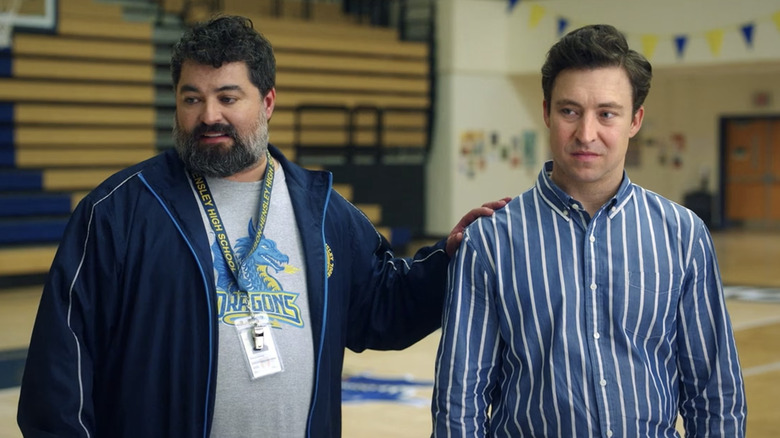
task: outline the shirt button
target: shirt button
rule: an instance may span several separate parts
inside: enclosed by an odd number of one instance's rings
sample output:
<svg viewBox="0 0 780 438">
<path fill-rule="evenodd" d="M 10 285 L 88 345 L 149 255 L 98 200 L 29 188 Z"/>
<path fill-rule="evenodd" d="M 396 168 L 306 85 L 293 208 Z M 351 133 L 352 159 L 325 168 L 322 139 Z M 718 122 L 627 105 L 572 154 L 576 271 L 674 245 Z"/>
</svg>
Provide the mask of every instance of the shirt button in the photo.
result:
<svg viewBox="0 0 780 438">
<path fill-rule="evenodd" d="M 596 284 L 594 283 L 593 282 L 590 286 L 591 290 L 595 291 L 597 288 Z"/>
<path fill-rule="evenodd" d="M 575 210 L 579 210 L 579 206 L 577 204 L 573 204 L 572 203 L 571 208 Z"/>
<path fill-rule="evenodd" d="M 597 332 L 593 335 L 595 339 L 599 339 L 600 338 L 600 334 Z"/>
<path fill-rule="evenodd" d="M 610 211 L 612 212 L 616 211 L 616 207 L 612 206 L 614 207 L 611 207 Z"/>
<path fill-rule="evenodd" d="M 566 216 L 570 215 L 569 214 L 569 211 L 567 210 L 563 210 L 563 214 Z"/>
<path fill-rule="evenodd" d="M 592 242 L 595 242 L 595 238 L 592 234 L 589 239 L 591 243 Z"/>
<path fill-rule="evenodd" d="M 610 430 L 608 430 L 607 433 L 607 437 L 611 437 L 613 436 L 613 432 Z"/>
<path fill-rule="evenodd" d="M 600 380 L 599 384 L 601 385 L 599 386 L 605 387 L 607 383 L 606 380 L 602 379 L 603 380 Z"/>
</svg>

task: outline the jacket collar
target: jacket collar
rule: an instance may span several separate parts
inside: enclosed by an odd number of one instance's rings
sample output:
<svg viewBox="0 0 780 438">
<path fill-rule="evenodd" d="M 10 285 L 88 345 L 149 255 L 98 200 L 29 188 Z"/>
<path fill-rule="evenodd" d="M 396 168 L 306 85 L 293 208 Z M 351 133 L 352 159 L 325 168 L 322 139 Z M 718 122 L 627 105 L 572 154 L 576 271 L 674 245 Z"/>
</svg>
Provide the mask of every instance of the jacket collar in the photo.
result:
<svg viewBox="0 0 780 438">
<path fill-rule="evenodd" d="M 325 220 L 331 194 L 332 176 L 330 172 L 307 170 L 291 162 L 276 148 L 269 145 L 269 149 L 273 158 L 278 161 L 284 170 L 286 181 L 303 246 L 306 263 L 308 296 L 311 311 L 310 316 L 315 345 L 319 345 L 325 322 L 326 296 L 327 279 L 326 274 L 328 261 L 325 248 L 326 240 Z"/>
</svg>

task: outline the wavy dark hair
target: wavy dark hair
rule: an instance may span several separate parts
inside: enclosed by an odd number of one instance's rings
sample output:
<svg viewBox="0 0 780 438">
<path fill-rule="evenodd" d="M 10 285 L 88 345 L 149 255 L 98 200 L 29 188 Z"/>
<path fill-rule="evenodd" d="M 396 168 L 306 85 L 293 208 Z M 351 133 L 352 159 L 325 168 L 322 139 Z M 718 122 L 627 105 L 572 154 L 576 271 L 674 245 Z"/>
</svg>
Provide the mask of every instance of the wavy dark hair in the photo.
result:
<svg viewBox="0 0 780 438">
<path fill-rule="evenodd" d="M 591 69 L 607 67 L 621 67 L 626 71 L 632 87 L 632 107 L 634 115 L 642 105 L 649 91 L 652 77 L 652 67 L 648 60 L 641 54 L 629 48 L 625 37 L 612 25 L 599 24 L 581 27 L 567 34 L 551 47 L 547 54 L 546 60 L 541 70 L 542 74 L 542 86 L 548 112 L 550 111 L 552 89 L 556 78 L 561 71 L 569 69 Z"/>
<path fill-rule="evenodd" d="M 174 89 L 178 87 L 182 64 L 186 61 L 190 60 L 203 65 L 208 65 L 218 68 L 227 63 L 244 61 L 248 66 L 250 80 L 260 91 L 263 98 L 275 85 L 276 65 L 272 45 L 263 35 L 255 30 L 250 19 L 244 17 L 227 15 L 217 17 L 209 21 L 197 24 L 185 31 L 180 40 L 173 46 L 171 60 L 171 70 Z"/>
</svg>

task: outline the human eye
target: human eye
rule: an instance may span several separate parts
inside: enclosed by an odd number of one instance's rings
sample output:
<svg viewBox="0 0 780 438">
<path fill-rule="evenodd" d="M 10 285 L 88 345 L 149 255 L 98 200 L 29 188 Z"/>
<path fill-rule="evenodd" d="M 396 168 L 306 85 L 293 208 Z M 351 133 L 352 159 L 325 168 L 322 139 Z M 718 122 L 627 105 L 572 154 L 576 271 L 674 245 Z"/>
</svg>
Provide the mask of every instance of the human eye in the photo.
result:
<svg viewBox="0 0 780 438">
<path fill-rule="evenodd" d="M 182 102 L 185 104 L 189 105 L 193 105 L 199 102 L 199 100 L 197 97 L 190 95 L 186 95 L 182 97 Z"/>
<path fill-rule="evenodd" d="M 562 107 L 559 111 L 561 115 L 567 118 L 573 118 L 577 116 L 577 113 L 575 109 L 568 107 Z"/>
<path fill-rule="evenodd" d="M 220 98 L 220 102 L 221 102 L 224 104 L 232 104 L 236 102 L 237 100 L 238 99 L 232 96 L 221 96 Z"/>
<path fill-rule="evenodd" d="M 602 119 L 609 120 L 614 118 L 618 116 L 616 112 L 608 110 L 603 110 L 600 115 Z"/>
</svg>

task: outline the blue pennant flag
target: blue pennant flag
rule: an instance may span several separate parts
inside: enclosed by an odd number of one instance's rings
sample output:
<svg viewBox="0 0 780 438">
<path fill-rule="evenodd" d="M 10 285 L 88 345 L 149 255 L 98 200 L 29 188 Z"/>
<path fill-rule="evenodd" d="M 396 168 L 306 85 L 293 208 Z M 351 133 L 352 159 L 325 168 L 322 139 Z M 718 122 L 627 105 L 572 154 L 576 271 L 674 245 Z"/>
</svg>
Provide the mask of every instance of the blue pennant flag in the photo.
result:
<svg viewBox="0 0 780 438">
<path fill-rule="evenodd" d="M 682 57 L 687 43 L 688 37 L 684 35 L 679 35 L 681 36 L 676 36 L 674 40 L 675 42 L 677 55 L 678 57 Z"/>
<path fill-rule="evenodd" d="M 566 18 L 560 17 L 559 16 L 558 23 L 558 34 L 559 36 L 563 35 L 565 31 L 569 24 L 568 20 Z"/>
<path fill-rule="evenodd" d="M 741 30 L 744 37 L 748 46 L 748 47 L 752 47 L 753 41 L 753 37 L 754 25 L 755 24 L 752 23 L 742 26 Z"/>
<path fill-rule="evenodd" d="M 508 0 L 509 6 L 509 11 L 511 12 L 515 6 L 519 3 L 520 0 Z"/>
</svg>

